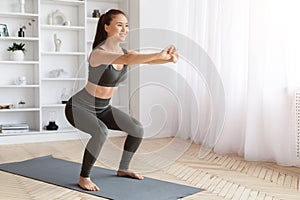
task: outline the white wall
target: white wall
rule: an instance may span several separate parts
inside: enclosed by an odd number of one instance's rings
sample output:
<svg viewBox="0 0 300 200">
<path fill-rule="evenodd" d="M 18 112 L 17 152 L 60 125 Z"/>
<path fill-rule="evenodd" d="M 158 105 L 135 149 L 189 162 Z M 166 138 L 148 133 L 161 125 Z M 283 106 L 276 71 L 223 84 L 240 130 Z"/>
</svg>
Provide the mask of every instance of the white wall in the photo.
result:
<svg viewBox="0 0 300 200">
<path fill-rule="evenodd" d="M 159 28 L 164 29 L 175 30 L 177 25 L 177 23 L 175 19 L 177 15 L 181 15 L 179 14 L 176 8 L 176 1 L 172 0 L 140 0 L 140 22 L 141 28 L 147 27 L 154 28 Z"/>
<path fill-rule="evenodd" d="M 165 64 L 163 65 L 143 65 L 139 68 L 140 72 L 139 94 L 140 108 L 139 117 L 145 128 L 145 137 L 164 137 L 173 135 L 177 130 L 177 125 L 178 123 L 176 106 L 177 102 L 176 95 L 172 92 L 176 92 L 176 74 L 174 70 L 177 66 L 174 64 Z M 140 0 L 140 19 L 140 47 L 142 52 L 154 52 L 163 48 L 172 43 L 172 39 L 168 38 L 163 34 L 164 36 L 160 35 L 156 36 L 144 31 L 143 28 L 153 28 L 155 33 L 157 29 L 166 30 L 164 29 L 175 30 L 177 25 L 174 16 L 177 15 L 173 0 Z"/>
</svg>

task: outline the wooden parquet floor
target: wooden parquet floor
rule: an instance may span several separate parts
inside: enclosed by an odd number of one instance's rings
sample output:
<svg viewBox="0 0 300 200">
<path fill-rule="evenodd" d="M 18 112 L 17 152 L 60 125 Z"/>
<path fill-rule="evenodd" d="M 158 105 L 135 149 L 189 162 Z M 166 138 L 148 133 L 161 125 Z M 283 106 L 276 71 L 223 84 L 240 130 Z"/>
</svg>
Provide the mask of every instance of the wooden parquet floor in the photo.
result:
<svg viewBox="0 0 300 200">
<path fill-rule="evenodd" d="M 150 171 L 142 175 L 149 177 L 202 188 L 206 190 L 205 191 L 183 198 L 183 200 L 212 200 L 216 199 L 251 200 L 300 200 L 300 187 L 299 183 L 300 175 L 300 168 L 294 167 L 285 167 L 279 166 L 273 163 L 259 162 L 249 162 L 238 156 L 234 155 L 218 155 L 212 152 L 202 159 L 198 157 L 200 146 L 195 144 L 190 144 L 187 149 L 178 160 L 168 163 L 168 158 L 154 156 L 151 159 L 151 153 L 147 159 L 143 159 L 134 160 L 133 165 L 137 163 L 141 166 L 151 164 L 158 169 Z M 0 200 L 88 200 L 105 199 L 98 197 L 78 192 L 57 186 L 15 175 L 0 171 Z M 73 140 L 69 141 L 10 145 L 0 145 L 0 163 L 19 161 L 51 154 L 55 157 L 77 162 L 81 162 L 82 155 L 84 148 L 82 141 Z M 176 145 L 186 145 L 186 141 L 173 138 L 144 140 L 139 152 L 145 152 L 154 150 L 176 140 Z M 122 146 L 124 138 L 110 138 L 109 143 L 119 147 Z M 106 166 L 102 163 L 97 161 L 96 165 L 101 166 Z M 104 146 L 104 149 L 109 149 L 109 147 Z"/>
</svg>

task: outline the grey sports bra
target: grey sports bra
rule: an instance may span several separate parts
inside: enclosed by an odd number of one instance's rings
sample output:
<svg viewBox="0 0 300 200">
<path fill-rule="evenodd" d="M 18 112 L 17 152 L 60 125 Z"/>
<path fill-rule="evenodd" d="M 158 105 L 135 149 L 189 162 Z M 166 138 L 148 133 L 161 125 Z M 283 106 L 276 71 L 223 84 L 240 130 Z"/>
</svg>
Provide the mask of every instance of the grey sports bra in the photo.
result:
<svg viewBox="0 0 300 200">
<path fill-rule="evenodd" d="M 89 66 L 88 81 L 98 85 L 101 86 L 110 87 L 114 87 L 118 86 L 120 82 L 124 81 L 127 77 L 128 66 L 126 65 L 120 70 L 115 69 L 112 64 L 106 65 L 107 64 L 102 64 L 96 67 Z M 123 48 L 122 49 L 125 55 L 126 53 L 127 55 L 127 50 Z"/>
</svg>

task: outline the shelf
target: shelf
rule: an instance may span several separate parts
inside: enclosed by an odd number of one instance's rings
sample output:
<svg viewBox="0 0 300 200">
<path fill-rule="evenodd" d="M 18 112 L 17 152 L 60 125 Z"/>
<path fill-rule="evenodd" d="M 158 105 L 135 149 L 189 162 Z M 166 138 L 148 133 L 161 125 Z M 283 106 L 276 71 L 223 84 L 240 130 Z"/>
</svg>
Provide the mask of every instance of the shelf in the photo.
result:
<svg viewBox="0 0 300 200">
<path fill-rule="evenodd" d="M 4 40 L 13 41 L 17 40 L 18 41 L 39 41 L 39 38 L 37 37 L 0 37 L 0 40 Z"/>
<path fill-rule="evenodd" d="M 47 105 L 43 105 L 40 107 L 45 108 L 64 108 L 65 106 L 65 104 L 49 104 Z"/>
<path fill-rule="evenodd" d="M 111 105 L 117 108 L 129 108 L 127 106 L 121 105 L 115 105 L 113 104 Z"/>
<path fill-rule="evenodd" d="M 60 128 L 57 130 L 51 130 L 53 131 L 47 130 L 43 130 L 39 133 L 45 133 L 43 134 L 48 133 L 61 133 L 65 132 L 63 133 L 69 132 L 73 132 L 78 130 L 74 128 Z"/>
<path fill-rule="evenodd" d="M 99 18 L 87 17 L 87 22 L 92 23 L 97 23 L 99 20 Z"/>
<path fill-rule="evenodd" d="M 0 85 L 0 88 L 37 88 L 40 86 L 38 85 Z"/>
<path fill-rule="evenodd" d="M 41 25 L 41 27 L 40 25 L 41 29 L 48 30 L 63 30 L 70 31 L 79 30 L 83 30 L 84 32 L 85 28 L 84 26 L 71 26 L 55 25 Z"/>
<path fill-rule="evenodd" d="M 43 78 L 42 81 L 84 81 L 87 79 L 85 78 Z"/>
<path fill-rule="evenodd" d="M 10 109 L 0 109 L 0 113 L 3 112 L 33 112 L 41 110 L 38 108 L 12 108 Z"/>
<path fill-rule="evenodd" d="M 70 133 L 78 130 L 74 128 L 59 128 L 59 129 L 55 131 L 45 130 L 40 131 L 36 130 L 31 130 L 24 132 L 20 132 L 4 133 L 0 133 L 0 137 L 3 136 L 10 136 L 27 135 L 34 135 L 51 134 L 57 134 Z"/>
<path fill-rule="evenodd" d="M 106 3 L 119 3 L 123 0 L 92 0 L 93 2 Z M 89 1 L 90 1 L 91 0 L 89 0 Z"/>
<path fill-rule="evenodd" d="M 40 54 L 45 55 L 53 55 L 58 56 L 56 55 L 67 56 L 84 56 L 87 54 L 84 52 L 43 52 Z"/>
<path fill-rule="evenodd" d="M 0 137 L 3 136 L 9 136 L 24 135 L 35 134 L 39 134 L 40 132 L 36 130 L 30 130 L 28 131 L 23 132 L 19 132 L 5 133 L 0 133 Z"/>
<path fill-rule="evenodd" d="M 36 17 L 40 16 L 38 14 L 30 13 L 26 13 L 10 12 L 0 12 L 0 17 L 4 17 L 17 18 L 29 18 Z"/>
<path fill-rule="evenodd" d="M 79 1 L 73 0 L 51 0 L 53 1 L 47 0 L 41 0 L 41 3 L 46 4 L 51 4 L 58 5 L 56 4 L 63 5 L 84 5 L 85 2 L 83 0 L 81 1 L 77 0 Z"/>
<path fill-rule="evenodd" d="M 39 64 L 39 61 L 0 61 L 0 64 L 27 64 L 25 65 Z"/>
</svg>

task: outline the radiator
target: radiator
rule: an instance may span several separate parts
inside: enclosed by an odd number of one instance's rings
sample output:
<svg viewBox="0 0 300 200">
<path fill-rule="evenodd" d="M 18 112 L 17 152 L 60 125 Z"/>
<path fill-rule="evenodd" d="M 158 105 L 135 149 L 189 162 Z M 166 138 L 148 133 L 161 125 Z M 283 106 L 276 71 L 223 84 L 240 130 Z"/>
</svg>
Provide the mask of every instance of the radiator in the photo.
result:
<svg viewBox="0 0 300 200">
<path fill-rule="evenodd" d="M 296 118 L 295 117 L 296 123 L 296 155 L 299 160 L 300 156 L 300 91 L 296 91 L 298 92 L 295 92 L 295 116 Z"/>
</svg>

